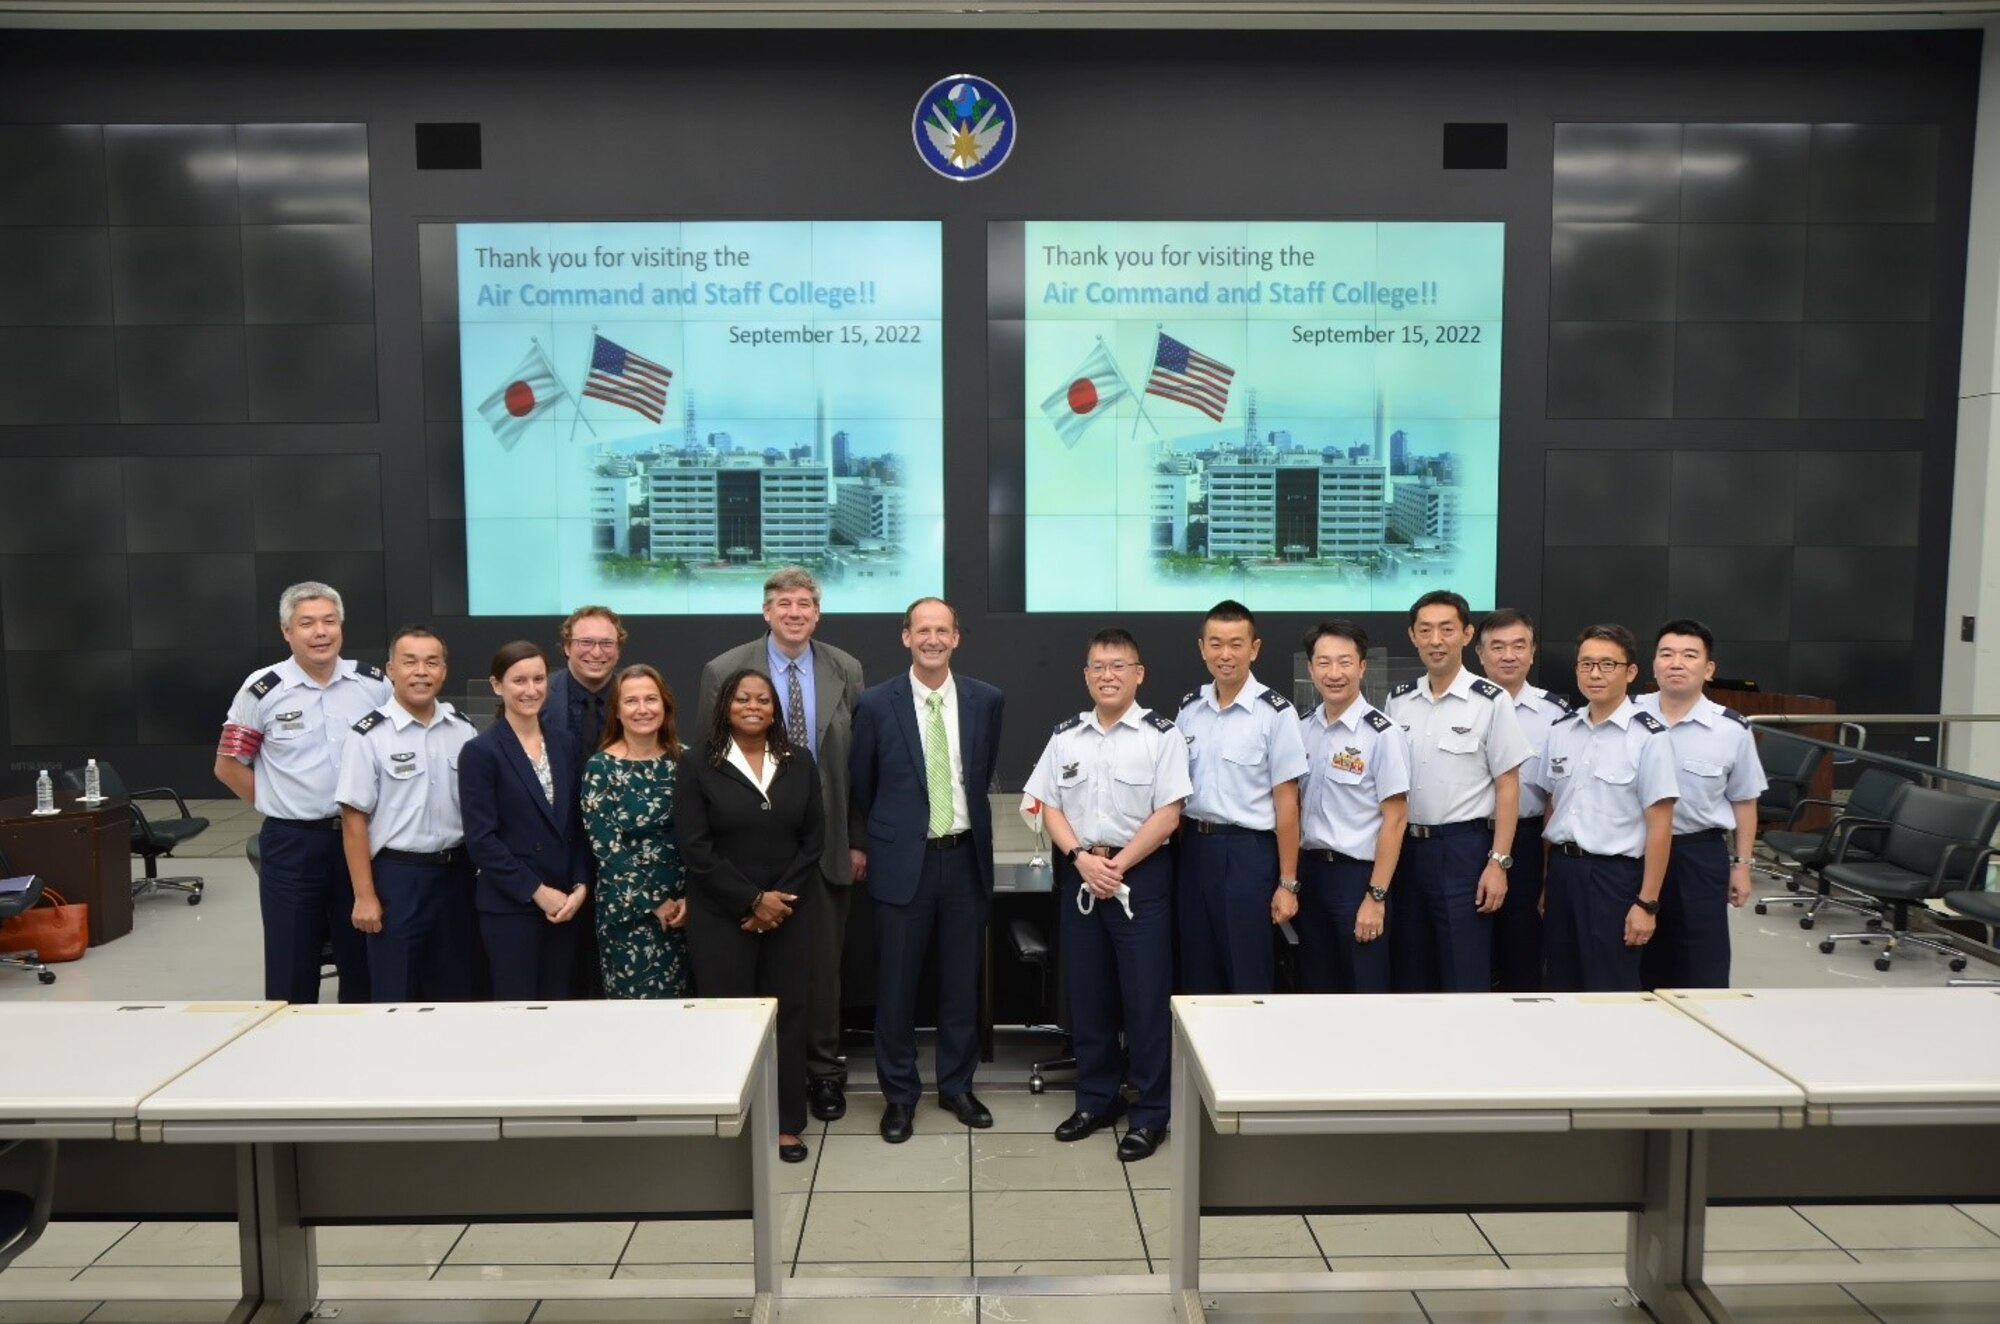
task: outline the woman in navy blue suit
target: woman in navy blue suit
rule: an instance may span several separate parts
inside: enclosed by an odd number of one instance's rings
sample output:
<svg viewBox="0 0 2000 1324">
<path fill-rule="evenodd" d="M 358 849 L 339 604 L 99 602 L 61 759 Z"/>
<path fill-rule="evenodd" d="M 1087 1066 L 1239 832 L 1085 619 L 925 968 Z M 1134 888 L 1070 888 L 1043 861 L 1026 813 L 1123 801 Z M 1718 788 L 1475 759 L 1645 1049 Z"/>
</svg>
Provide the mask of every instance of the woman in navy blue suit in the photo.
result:
<svg viewBox="0 0 2000 1324">
<path fill-rule="evenodd" d="M 503 706 L 500 718 L 465 747 L 460 759 L 460 798 L 468 853 L 477 870 L 474 900 L 497 1001 L 559 1000 L 571 996 L 580 927 L 573 922 L 588 895 L 588 846 L 575 796 L 579 776 L 566 741 L 546 739 L 541 714 L 547 693 L 548 673 L 545 656 L 534 643 L 518 641 L 502 646 L 493 657 L 489 678 Z"/>
</svg>

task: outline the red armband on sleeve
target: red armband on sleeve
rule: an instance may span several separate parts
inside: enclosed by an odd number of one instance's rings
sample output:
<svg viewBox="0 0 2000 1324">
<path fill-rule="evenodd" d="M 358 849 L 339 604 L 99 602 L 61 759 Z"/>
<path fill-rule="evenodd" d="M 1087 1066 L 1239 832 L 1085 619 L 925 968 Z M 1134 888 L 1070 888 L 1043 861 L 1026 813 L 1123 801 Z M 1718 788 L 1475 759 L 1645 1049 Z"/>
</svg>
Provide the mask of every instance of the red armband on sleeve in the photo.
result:
<svg viewBox="0 0 2000 1324">
<path fill-rule="evenodd" d="M 233 757 L 249 761 L 254 759 L 264 740 L 263 732 L 235 723 L 226 723 L 217 747 L 218 756 Z"/>
</svg>

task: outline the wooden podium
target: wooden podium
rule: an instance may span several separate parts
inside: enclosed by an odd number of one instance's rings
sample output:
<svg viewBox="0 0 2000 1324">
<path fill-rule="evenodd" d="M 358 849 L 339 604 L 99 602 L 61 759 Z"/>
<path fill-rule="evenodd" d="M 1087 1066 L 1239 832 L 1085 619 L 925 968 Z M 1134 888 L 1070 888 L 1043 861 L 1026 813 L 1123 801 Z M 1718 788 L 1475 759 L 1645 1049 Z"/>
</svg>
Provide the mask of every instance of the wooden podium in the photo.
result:
<svg viewBox="0 0 2000 1324">
<path fill-rule="evenodd" d="M 1837 710 L 1834 701 L 1815 696 L 1718 688 L 1712 685 L 1707 690 L 1708 697 L 1747 716 L 1763 714 L 1832 714 Z M 1825 741 L 1836 741 L 1837 727 L 1830 722 L 1824 725 L 1780 725 L 1757 728 L 1769 732 L 1794 734 Z M 1809 797 L 1821 800 L 1831 799 L 1833 789 L 1833 758 L 1822 762 L 1811 784 Z M 1815 806 L 1802 811 L 1795 830 L 1809 831 L 1824 827 L 1834 818 L 1828 810 Z"/>
<path fill-rule="evenodd" d="M 107 798 L 93 806 L 85 806 L 77 796 L 59 791 L 55 801 L 61 813 L 44 817 L 32 816 L 35 800 L 32 794 L 0 801 L 0 846 L 15 874 L 38 874 L 47 886 L 61 892 L 67 901 L 89 905 L 89 943 L 93 947 L 128 934 L 134 925 L 131 892 L 131 819 L 125 798 Z"/>
</svg>

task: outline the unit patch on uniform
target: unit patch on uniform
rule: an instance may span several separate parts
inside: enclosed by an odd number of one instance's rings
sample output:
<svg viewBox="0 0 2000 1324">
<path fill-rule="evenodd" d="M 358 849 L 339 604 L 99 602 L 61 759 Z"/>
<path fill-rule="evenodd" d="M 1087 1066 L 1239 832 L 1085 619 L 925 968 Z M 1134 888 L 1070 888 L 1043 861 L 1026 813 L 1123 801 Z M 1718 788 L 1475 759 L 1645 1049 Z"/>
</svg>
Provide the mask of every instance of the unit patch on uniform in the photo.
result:
<svg viewBox="0 0 2000 1324">
<path fill-rule="evenodd" d="M 1361 753 L 1356 747 L 1350 745 L 1332 755 L 1330 761 L 1332 767 L 1339 771 L 1356 774 L 1364 773 L 1366 765 Z"/>
<path fill-rule="evenodd" d="M 1548 772 L 1552 777 L 1567 776 L 1567 764 L 1568 760 L 1566 756 L 1556 756 L 1549 759 L 1548 766 Z"/>
<path fill-rule="evenodd" d="M 1065 782 L 1074 781 L 1079 775 L 1079 761 L 1073 761 L 1064 765 L 1060 774 L 1060 779 Z"/>
</svg>

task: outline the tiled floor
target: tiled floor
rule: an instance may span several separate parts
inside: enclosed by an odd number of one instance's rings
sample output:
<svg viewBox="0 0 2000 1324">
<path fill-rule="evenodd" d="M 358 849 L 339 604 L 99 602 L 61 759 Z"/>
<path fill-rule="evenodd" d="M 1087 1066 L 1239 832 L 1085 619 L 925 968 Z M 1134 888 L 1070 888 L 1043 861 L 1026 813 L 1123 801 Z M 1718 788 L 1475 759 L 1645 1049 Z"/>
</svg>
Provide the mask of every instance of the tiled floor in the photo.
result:
<svg viewBox="0 0 2000 1324">
<path fill-rule="evenodd" d="M 888 1148 L 874 1134 L 880 1098 L 856 1092 L 848 1117 L 810 1132 L 811 1161 L 782 1169 L 782 1245 L 795 1277 L 945 1277 L 958 1292 L 930 1297 L 801 1300 L 787 1305 L 784 1318 L 818 1324 L 912 1320 L 1077 1321 L 1099 1324 L 1171 1318 L 1160 1290 L 1071 1297 L 967 1293 L 966 1276 L 1073 1275 L 1128 1277 L 1163 1272 L 1167 1200 L 1165 1155 L 1135 1166 L 1117 1163 L 1111 1134 L 1061 1146 L 1048 1133 L 1072 1106 L 1067 1093 L 1032 1096 L 1024 1088 L 1028 1047 L 1016 1046 L 980 1078 L 997 1126 L 974 1133 L 926 1102 L 911 1143 Z M 342 1324 L 394 1321 L 732 1320 L 744 1303 L 732 1300 L 626 1301 L 479 1299 L 536 1283 L 617 1278 L 744 1278 L 750 1256 L 748 1223 L 607 1223 L 322 1229 L 318 1234 L 323 1285 Z M 1216 1271 L 1599 1268 L 1619 1263 L 1625 1234 L 1622 1214 L 1445 1214 L 1204 1218 L 1205 1266 Z M 210 886 L 198 908 L 172 896 L 141 899 L 134 934 L 62 969 L 55 987 L 0 976 L 0 999 L 254 996 L 261 978 L 255 885 L 241 852 L 256 816 L 228 801 L 196 805 L 214 824 L 186 855 Z M 196 1301 L 0 1301 L 0 1323 L 221 1320 L 236 1287 L 234 1231 L 217 1224 L 57 1225 L 0 1283 L 11 1296 L 35 1284 L 99 1284 L 124 1297 L 155 1283 Z M 1884 1209 L 1816 1206 L 1715 1210 L 1710 1219 L 1710 1262 L 1822 1265 L 1830 1281 L 1851 1264 L 2000 1261 L 2000 1205 Z M 1580 1324 L 1647 1319 L 1636 1305 L 1609 1290 L 1511 1290 L 1223 1296 L 1221 1318 Z M 1829 1284 L 1822 1286 L 1734 1286 L 1718 1293 L 1739 1318 L 1759 1324 L 1987 1324 L 2000 1317 L 2000 1283 Z M 1761 918 L 1746 910 L 1733 915 L 1739 984 L 1941 983 L 1943 962 L 1915 955 L 1879 976 L 1864 951 L 1822 957 L 1785 910 Z M 466 1283 L 468 1300 L 343 1300 L 343 1282 Z"/>
</svg>

